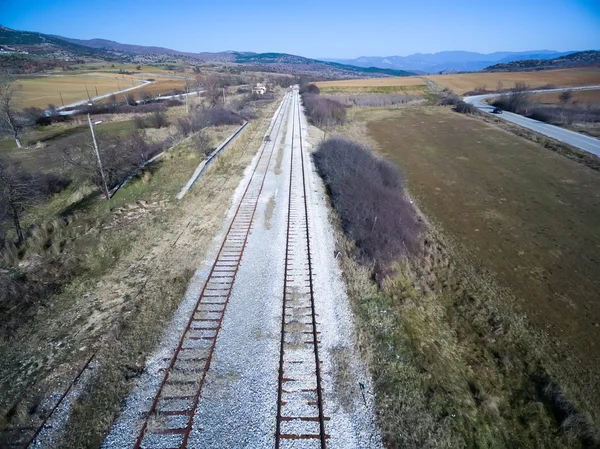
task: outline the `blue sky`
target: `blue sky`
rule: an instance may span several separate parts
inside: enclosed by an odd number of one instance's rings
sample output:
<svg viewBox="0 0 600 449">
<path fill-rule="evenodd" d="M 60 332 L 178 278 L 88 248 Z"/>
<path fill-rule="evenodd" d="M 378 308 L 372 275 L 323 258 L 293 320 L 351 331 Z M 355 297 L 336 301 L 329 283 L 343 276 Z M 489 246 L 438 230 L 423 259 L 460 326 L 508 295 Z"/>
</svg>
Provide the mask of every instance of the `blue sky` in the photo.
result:
<svg viewBox="0 0 600 449">
<path fill-rule="evenodd" d="M 263 52 L 270 51 L 297 54 L 309 57 L 351 58 L 364 55 L 373 56 L 405 55 L 418 52 L 427 53 L 448 50 L 463 50 L 483 52 L 549 49 L 563 51 L 567 50 L 600 49 L 600 0 L 429 0 L 425 2 L 395 0 L 347 1 L 247 1 L 229 0 L 195 1 L 165 0 L 130 1 L 124 0 L 76 1 L 70 0 L 0 0 L 0 24 L 11 28 L 55 34 L 76 38 L 103 38 L 131 44 L 163 46 L 183 51 L 212 51 L 233 50 Z"/>
</svg>

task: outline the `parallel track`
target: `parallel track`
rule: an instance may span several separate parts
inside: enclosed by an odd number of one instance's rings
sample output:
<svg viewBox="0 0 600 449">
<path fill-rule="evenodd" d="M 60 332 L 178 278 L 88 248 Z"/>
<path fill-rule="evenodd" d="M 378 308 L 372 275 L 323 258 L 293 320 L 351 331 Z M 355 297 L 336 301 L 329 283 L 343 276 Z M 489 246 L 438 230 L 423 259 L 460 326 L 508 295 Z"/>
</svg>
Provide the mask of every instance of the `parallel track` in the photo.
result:
<svg viewBox="0 0 600 449">
<path fill-rule="evenodd" d="M 328 418 L 324 416 L 319 350 L 319 335 L 313 287 L 313 270 L 311 256 L 308 216 L 308 208 L 306 195 L 305 156 L 302 144 L 301 113 L 297 94 L 294 98 L 289 194 L 282 315 L 277 412 L 275 448 L 326 448 L 326 443 L 329 436 L 324 428 Z M 298 137 L 298 144 L 293 140 Z"/>
<path fill-rule="evenodd" d="M 268 167 L 272 157 L 291 96 L 289 93 L 282 102 L 263 144 L 259 158 L 230 225 L 208 277 L 169 365 L 164 371 L 163 379 L 146 416 L 134 446 L 135 449 L 144 448 L 184 448 L 187 444 L 205 379 L 210 366 L 217 339 L 250 231 Z M 276 129 L 275 135 L 270 134 Z"/>
</svg>

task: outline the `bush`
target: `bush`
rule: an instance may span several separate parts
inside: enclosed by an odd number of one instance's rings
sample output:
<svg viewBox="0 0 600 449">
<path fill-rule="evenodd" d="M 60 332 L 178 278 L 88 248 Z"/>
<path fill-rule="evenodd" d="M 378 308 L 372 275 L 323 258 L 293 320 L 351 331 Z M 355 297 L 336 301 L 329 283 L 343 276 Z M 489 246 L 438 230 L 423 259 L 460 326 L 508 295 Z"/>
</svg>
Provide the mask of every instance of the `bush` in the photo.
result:
<svg viewBox="0 0 600 449">
<path fill-rule="evenodd" d="M 150 125 L 155 128 L 160 128 L 168 126 L 168 121 L 164 110 L 160 110 L 153 112 L 150 117 L 149 120 Z"/>
<path fill-rule="evenodd" d="M 231 110 L 220 107 L 215 107 L 213 108 L 201 108 L 189 114 L 187 117 L 179 119 L 177 125 L 178 129 L 182 134 L 187 136 L 204 128 L 212 126 L 233 125 L 240 125 L 244 123 L 243 117 Z"/>
<path fill-rule="evenodd" d="M 414 95 L 375 94 L 364 94 L 362 95 L 343 95 L 332 97 L 325 96 L 324 98 L 328 98 L 335 100 L 348 107 L 380 107 L 398 105 L 407 103 L 421 99 L 422 97 Z"/>
<path fill-rule="evenodd" d="M 346 107 L 337 101 L 329 98 L 314 94 L 304 93 L 302 96 L 302 100 L 307 114 L 311 122 L 318 127 L 326 127 L 343 124 L 346 120 Z"/>
<path fill-rule="evenodd" d="M 302 94 L 308 93 L 309 94 L 319 95 L 320 94 L 320 90 L 317 85 L 310 83 L 312 84 L 305 84 L 301 86 L 300 85 L 299 93 Z"/>
<path fill-rule="evenodd" d="M 141 115 L 135 115 L 134 120 L 133 118 L 134 129 L 139 130 L 145 129 L 147 127 L 147 123 L 146 122 Z"/>
<path fill-rule="evenodd" d="M 473 105 L 460 100 L 461 101 L 457 102 L 454 108 L 455 111 L 461 113 L 474 115 L 479 114 L 479 112 L 478 108 Z"/>
<path fill-rule="evenodd" d="M 455 106 L 460 102 L 462 101 L 460 97 L 454 93 L 450 93 L 439 100 L 437 104 L 441 106 L 449 106 L 447 105 Z"/>
<path fill-rule="evenodd" d="M 342 137 L 333 137 L 322 142 L 313 156 L 317 170 L 327 186 L 333 206 L 342 221 L 344 232 L 356 244 L 357 258 L 362 264 L 374 264 L 378 277 L 385 275 L 393 263 L 411 254 L 417 254 L 420 250 L 419 236 L 424 227 L 410 202 L 405 196 L 402 177 L 398 169 L 388 162 L 375 156 L 371 150 L 359 144 Z"/>
</svg>

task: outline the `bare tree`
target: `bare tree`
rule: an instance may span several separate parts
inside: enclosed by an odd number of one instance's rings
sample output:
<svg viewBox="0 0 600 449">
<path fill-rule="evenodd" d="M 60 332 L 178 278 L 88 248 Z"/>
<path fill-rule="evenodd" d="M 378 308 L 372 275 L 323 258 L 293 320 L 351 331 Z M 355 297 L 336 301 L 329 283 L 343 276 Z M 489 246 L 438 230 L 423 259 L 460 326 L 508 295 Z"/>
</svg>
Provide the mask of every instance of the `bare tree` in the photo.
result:
<svg viewBox="0 0 600 449">
<path fill-rule="evenodd" d="M 19 244 L 23 239 L 23 233 L 21 225 L 21 217 L 24 211 L 36 202 L 39 197 L 39 191 L 36 187 L 35 181 L 33 177 L 22 169 L 20 165 L 6 158 L 0 159 L 0 212 L 0 219 L 4 220 L 9 219 L 12 221 L 17 237 Z"/>
<path fill-rule="evenodd" d="M 19 133 L 23 126 L 23 125 L 15 109 L 15 102 L 17 94 L 20 88 L 20 85 L 16 84 L 14 76 L 7 73 L 2 73 L 0 76 L 0 125 L 3 131 L 11 135 L 14 139 L 18 148 L 22 148 L 21 139 L 20 141 Z"/>
<path fill-rule="evenodd" d="M 515 112 L 519 112 L 527 106 L 528 102 L 530 96 L 529 87 L 526 83 L 520 82 L 516 82 L 514 88 L 512 88 L 510 93 L 507 97 L 507 106 L 504 108 L 510 111 Z"/>
<path fill-rule="evenodd" d="M 211 139 L 203 128 L 197 133 L 196 133 L 193 139 L 194 144 L 197 150 L 203 155 L 209 155 L 211 147 L 210 149 Z"/>
<path fill-rule="evenodd" d="M 559 96 L 559 100 L 563 107 L 572 99 L 573 95 L 573 91 L 571 90 L 566 90 L 562 92 L 561 92 Z"/>
<path fill-rule="evenodd" d="M 215 75 L 208 75 L 203 79 L 202 85 L 204 89 L 204 93 L 211 107 L 216 106 L 220 101 L 222 97 L 221 85 L 221 81 L 219 77 Z"/>
<path fill-rule="evenodd" d="M 504 88 L 503 82 L 500 79 L 497 83 L 497 84 L 496 88 L 498 92 L 501 92 Z"/>
</svg>

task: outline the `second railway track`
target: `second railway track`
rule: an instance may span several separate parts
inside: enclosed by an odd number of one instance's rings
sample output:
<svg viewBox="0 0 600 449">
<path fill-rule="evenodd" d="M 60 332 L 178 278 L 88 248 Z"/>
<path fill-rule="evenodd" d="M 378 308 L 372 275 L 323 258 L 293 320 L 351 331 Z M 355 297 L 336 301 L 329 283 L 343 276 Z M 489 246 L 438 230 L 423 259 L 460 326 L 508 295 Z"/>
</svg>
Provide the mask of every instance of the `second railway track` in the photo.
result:
<svg viewBox="0 0 600 449">
<path fill-rule="evenodd" d="M 291 154 L 284 279 L 283 291 L 277 413 L 275 444 L 275 448 L 325 448 L 329 437 L 326 431 L 326 422 L 328 418 L 324 416 L 319 353 L 319 335 L 313 285 L 313 269 L 311 257 L 305 164 L 305 155 L 303 146 L 300 105 L 297 94 L 294 94 Z"/>
</svg>

